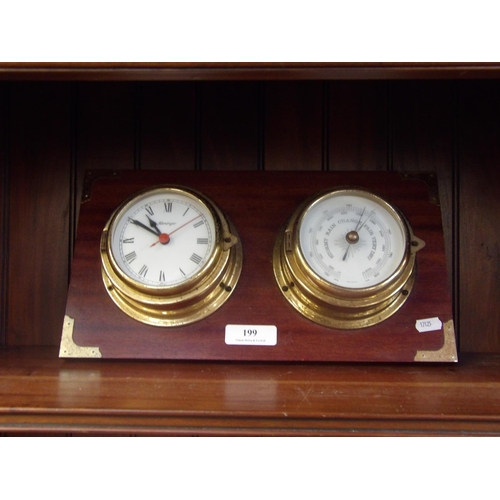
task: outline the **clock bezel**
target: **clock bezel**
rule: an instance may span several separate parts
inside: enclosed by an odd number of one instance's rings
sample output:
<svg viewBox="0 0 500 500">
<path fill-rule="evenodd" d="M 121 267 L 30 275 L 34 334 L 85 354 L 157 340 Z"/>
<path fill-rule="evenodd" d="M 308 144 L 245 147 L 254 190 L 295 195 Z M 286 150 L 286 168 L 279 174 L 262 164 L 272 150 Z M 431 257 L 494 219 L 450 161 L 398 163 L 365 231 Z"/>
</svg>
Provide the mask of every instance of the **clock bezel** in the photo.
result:
<svg viewBox="0 0 500 500">
<path fill-rule="evenodd" d="M 110 297 L 121 310 L 138 321 L 157 326 L 175 326 L 187 324 L 197 321 L 215 312 L 229 297 L 238 281 L 242 266 L 242 250 L 240 240 L 235 227 L 212 200 L 197 190 L 179 185 L 165 184 L 147 188 L 137 192 L 122 202 L 110 216 L 101 234 L 101 274 L 106 289 Z M 181 194 L 204 206 L 212 219 L 215 232 L 213 246 L 208 258 L 199 271 L 179 283 L 163 285 L 153 285 L 144 283 L 129 276 L 119 265 L 113 251 L 111 241 L 118 222 L 126 211 L 139 200 L 144 200 L 164 191 L 167 196 Z"/>
</svg>

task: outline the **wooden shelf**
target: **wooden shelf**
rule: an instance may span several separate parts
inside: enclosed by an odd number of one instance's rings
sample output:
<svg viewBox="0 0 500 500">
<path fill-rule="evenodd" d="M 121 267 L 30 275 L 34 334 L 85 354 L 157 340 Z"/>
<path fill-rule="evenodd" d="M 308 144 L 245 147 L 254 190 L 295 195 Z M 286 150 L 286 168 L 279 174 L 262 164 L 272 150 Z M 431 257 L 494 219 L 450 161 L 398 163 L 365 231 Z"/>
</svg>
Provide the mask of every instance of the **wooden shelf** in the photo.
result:
<svg viewBox="0 0 500 500">
<path fill-rule="evenodd" d="M 500 435 L 500 355 L 465 355 L 459 365 L 430 366 L 369 364 L 302 364 L 179 362 L 124 362 L 73 360 L 58 360 L 56 349 L 5 349 L 0 352 L 0 431 L 7 434 L 43 434 L 184 435 L 189 436 L 220 435 Z"/>
<path fill-rule="evenodd" d="M 19 80 L 67 81 L 71 80 L 86 81 L 107 81 L 132 80 L 136 81 L 201 80 L 289 80 L 358 79 L 362 80 L 393 79 L 447 79 L 496 78 L 500 77 L 500 64 L 496 63 L 257 63 L 193 63 L 0 63 L 0 80 Z"/>
</svg>

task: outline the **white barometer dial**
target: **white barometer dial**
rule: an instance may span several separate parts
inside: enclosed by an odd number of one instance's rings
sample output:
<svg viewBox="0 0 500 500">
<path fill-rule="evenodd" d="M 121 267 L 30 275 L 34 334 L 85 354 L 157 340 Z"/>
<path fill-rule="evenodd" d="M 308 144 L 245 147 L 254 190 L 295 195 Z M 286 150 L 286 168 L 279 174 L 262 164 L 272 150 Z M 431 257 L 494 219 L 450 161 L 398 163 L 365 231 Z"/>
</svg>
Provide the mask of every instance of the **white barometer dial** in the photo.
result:
<svg viewBox="0 0 500 500">
<path fill-rule="evenodd" d="M 184 187 L 170 186 L 160 186 L 137 193 L 117 208 L 104 228 L 101 240 L 101 256 L 103 280 L 110 296 L 125 313 L 144 323 L 160 326 L 176 326 L 196 321 L 212 313 L 225 302 L 234 288 L 241 272 L 242 257 L 241 245 L 235 229 L 216 204 L 199 192 Z"/>
<path fill-rule="evenodd" d="M 275 277 L 285 297 L 300 313 L 312 320 L 325 326 L 343 329 L 361 328 L 379 323 L 396 312 L 408 297 L 411 291 L 415 277 L 415 253 L 424 246 L 423 241 L 415 237 L 408 222 L 398 209 L 380 197 L 365 190 L 348 188 L 331 190 L 315 195 L 297 209 L 280 233 L 276 241 L 273 258 Z"/>
</svg>

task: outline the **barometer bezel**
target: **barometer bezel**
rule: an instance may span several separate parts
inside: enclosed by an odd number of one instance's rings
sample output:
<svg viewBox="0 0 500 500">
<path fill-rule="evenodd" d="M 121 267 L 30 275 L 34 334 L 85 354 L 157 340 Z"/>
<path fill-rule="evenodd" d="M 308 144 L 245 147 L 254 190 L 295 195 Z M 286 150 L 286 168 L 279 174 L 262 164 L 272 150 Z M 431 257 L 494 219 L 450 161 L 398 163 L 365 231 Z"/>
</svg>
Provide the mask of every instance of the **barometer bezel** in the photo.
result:
<svg viewBox="0 0 500 500">
<path fill-rule="evenodd" d="M 304 201 L 294 212 L 278 233 L 273 250 L 273 267 L 275 278 L 282 293 L 288 302 L 305 317 L 324 326 L 341 329 L 355 329 L 367 327 L 380 323 L 395 313 L 409 297 L 415 281 L 416 267 L 416 252 L 425 246 L 424 242 L 415 236 L 408 221 L 402 212 L 392 203 L 371 191 L 355 187 L 340 187 L 321 191 Z M 342 195 L 346 195 L 367 199 L 384 208 L 397 224 L 404 236 L 404 250 L 399 264 L 389 277 L 371 286 L 356 288 L 338 285 L 321 277 L 312 267 L 301 246 L 300 235 L 304 219 L 313 206 L 333 200 Z"/>
</svg>

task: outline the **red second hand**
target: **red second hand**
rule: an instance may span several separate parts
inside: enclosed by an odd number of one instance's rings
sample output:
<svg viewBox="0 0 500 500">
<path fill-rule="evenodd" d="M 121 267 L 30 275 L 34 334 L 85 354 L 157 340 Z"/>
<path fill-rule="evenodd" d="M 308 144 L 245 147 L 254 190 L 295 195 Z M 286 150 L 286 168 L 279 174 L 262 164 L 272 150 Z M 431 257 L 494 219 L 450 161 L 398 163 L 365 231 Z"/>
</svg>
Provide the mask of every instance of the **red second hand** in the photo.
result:
<svg viewBox="0 0 500 500">
<path fill-rule="evenodd" d="M 166 244 L 170 241 L 170 236 L 177 231 L 185 226 L 189 224 L 198 218 L 202 216 L 201 215 L 200 213 L 199 215 L 175 229 L 170 233 L 170 235 L 166 233 L 163 233 L 159 235 L 159 240 L 151 245 L 151 247 L 152 247 L 159 243 Z"/>
</svg>

